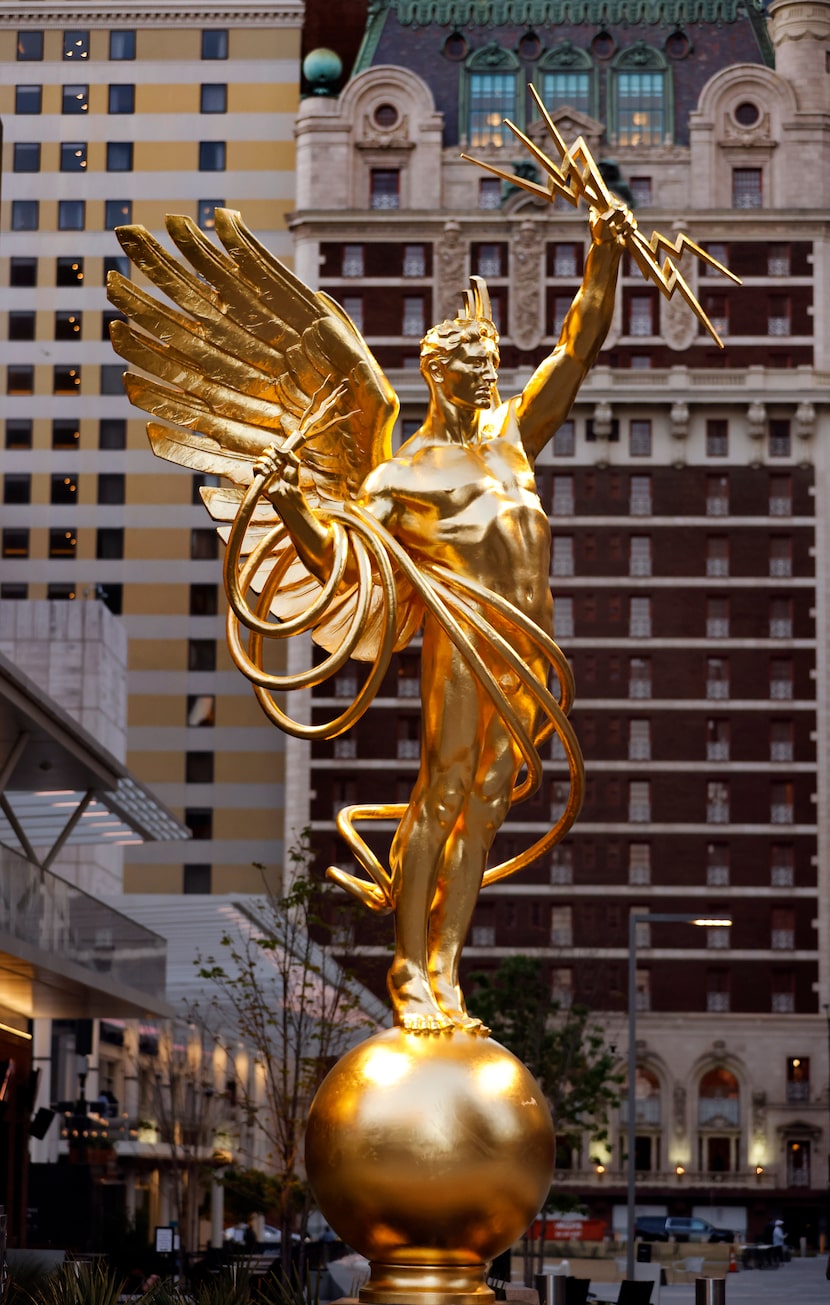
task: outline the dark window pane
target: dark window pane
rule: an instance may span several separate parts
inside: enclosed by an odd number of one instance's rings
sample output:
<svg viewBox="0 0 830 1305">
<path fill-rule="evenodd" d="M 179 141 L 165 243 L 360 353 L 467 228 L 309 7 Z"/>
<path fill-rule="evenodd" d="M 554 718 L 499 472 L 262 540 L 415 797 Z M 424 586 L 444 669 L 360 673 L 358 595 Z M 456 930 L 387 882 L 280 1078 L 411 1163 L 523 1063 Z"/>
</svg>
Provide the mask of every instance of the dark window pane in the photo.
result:
<svg viewBox="0 0 830 1305">
<path fill-rule="evenodd" d="M 216 669 L 216 640 L 196 639 L 189 639 L 188 644 L 188 671 L 196 671 L 211 672 Z"/>
<path fill-rule="evenodd" d="M 66 142 L 60 145 L 60 171 L 65 172 L 84 172 L 87 167 L 87 144 L 83 142 Z"/>
<path fill-rule="evenodd" d="M 53 368 L 53 393 L 57 395 L 65 395 L 76 394 L 80 391 L 81 379 L 81 373 L 80 366 L 72 366 L 60 365 Z"/>
<path fill-rule="evenodd" d="M 39 143 L 25 142 L 16 142 L 13 148 L 13 171 L 19 173 L 36 173 L 40 171 L 41 148 Z"/>
<path fill-rule="evenodd" d="M 101 340 L 110 341 L 110 326 L 115 321 L 122 321 L 126 320 L 122 313 L 115 311 L 107 311 L 102 313 L 101 336 Z"/>
<path fill-rule="evenodd" d="M 186 756 L 186 771 L 185 778 L 187 783 L 213 783 L 214 777 L 214 752 L 203 752 L 187 751 Z"/>
<path fill-rule="evenodd" d="M 43 59 L 43 31 L 25 31 L 17 33 L 17 43 L 16 52 L 18 61 L 39 61 Z"/>
<path fill-rule="evenodd" d="M 54 601 L 66 601 L 75 600 L 77 596 L 76 588 L 74 584 L 60 583 L 50 583 L 47 587 L 47 599 Z"/>
<path fill-rule="evenodd" d="M 126 445 L 126 419 L 102 419 L 99 423 L 99 449 L 124 449 Z"/>
<path fill-rule="evenodd" d="M 132 142 L 126 141 L 108 142 L 106 148 L 106 170 L 110 172 L 127 172 L 133 170 L 133 147 Z"/>
<path fill-rule="evenodd" d="M 71 84 L 62 87 L 61 110 L 63 115 L 83 115 L 88 113 L 89 107 L 89 88 L 87 84 Z"/>
<path fill-rule="evenodd" d="M 218 587 L 214 584 L 191 584 L 189 599 L 189 614 L 196 616 L 215 616 L 218 611 Z"/>
<path fill-rule="evenodd" d="M 106 200 L 105 205 L 105 229 L 112 229 L 132 222 L 132 200 Z"/>
<path fill-rule="evenodd" d="M 370 207 L 377 210 L 396 209 L 400 208 L 400 173 L 398 169 L 372 169 L 370 176 Z"/>
<path fill-rule="evenodd" d="M 103 473 L 98 475 L 98 485 L 97 502 L 102 505 L 119 505 L 125 503 L 125 476 L 120 473 Z"/>
<path fill-rule="evenodd" d="M 200 112 L 205 113 L 225 113 L 227 109 L 227 85 L 223 83 L 211 83 L 201 85 L 200 102 Z"/>
<path fill-rule="evenodd" d="M 12 200 L 12 230 L 37 230 L 39 223 L 39 202 L 35 200 Z"/>
<path fill-rule="evenodd" d="M 3 500 L 5 504 L 29 504 L 31 494 L 31 477 L 29 473 L 5 474 L 3 487 L 4 495 Z"/>
<path fill-rule="evenodd" d="M 228 33 L 226 29 L 203 30 L 201 55 L 202 59 L 228 59 Z"/>
<path fill-rule="evenodd" d="M 32 341 L 35 337 L 35 312 L 10 312 L 8 316 L 8 336 L 10 341 Z"/>
<path fill-rule="evenodd" d="M 99 528 L 96 535 L 96 558 L 100 560 L 109 560 L 122 559 L 124 555 L 124 528 Z"/>
<path fill-rule="evenodd" d="M 200 229 L 208 231 L 214 230 L 215 226 L 215 219 L 214 215 L 216 207 L 224 207 L 225 202 L 224 199 L 210 199 L 198 201 L 198 224 Z"/>
<path fill-rule="evenodd" d="M 192 895 L 201 894 L 210 894 L 212 890 L 212 867 L 208 864 L 193 864 L 184 866 L 183 881 L 183 893 Z"/>
<path fill-rule="evenodd" d="M 50 483 L 50 503 L 60 505 L 73 505 L 77 503 L 78 495 L 78 477 L 70 475 L 52 475 Z"/>
<path fill-rule="evenodd" d="M 2 583 L 0 586 L 0 599 L 17 600 L 28 600 L 28 585 L 24 583 Z"/>
<path fill-rule="evenodd" d="M 7 372 L 7 394 L 12 395 L 25 395 L 33 393 L 34 385 L 34 367 L 29 365 L 9 365 Z"/>
<path fill-rule="evenodd" d="M 38 85 L 18 85 L 15 90 L 15 114 L 40 114 L 42 110 L 42 87 Z"/>
<path fill-rule="evenodd" d="M 224 141 L 199 142 L 199 161 L 198 166 L 200 171 L 224 171 L 226 166 L 226 146 Z"/>
<path fill-rule="evenodd" d="M 78 449 L 80 435 L 78 423 L 74 421 L 62 420 L 55 420 L 52 424 L 52 447 L 56 449 Z"/>
<path fill-rule="evenodd" d="M 32 419 L 7 419 L 5 426 L 6 431 L 5 440 L 6 449 L 27 449 L 32 447 Z"/>
<path fill-rule="evenodd" d="M 135 88 L 133 84 L 113 84 L 109 86 L 108 103 L 108 110 L 110 114 L 134 114 Z"/>
<path fill-rule="evenodd" d="M 191 559 L 216 559 L 218 555 L 218 548 L 219 538 L 215 529 L 211 528 L 191 529 L 191 546 L 190 551 Z"/>
<path fill-rule="evenodd" d="M 37 283 L 37 259 L 33 257 L 12 257 L 10 261 L 9 282 L 10 286 L 30 288 L 35 287 Z"/>
<path fill-rule="evenodd" d="M 134 30 L 112 30 L 109 37 L 109 54 L 110 60 L 134 60 L 136 56 L 136 34 Z"/>
<path fill-rule="evenodd" d="M 60 200 L 58 204 L 58 226 L 60 230 L 83 230 L 85 226 L 85 202 L 81 200 Z"/>
<path fill-rule="evenodd" d="M 89 32 L 82 30 L 65 31 L 63 37 L 63 60 L 84 61 L 89 58 Z"/>
<path fill-rule="evenodd" d="M 77 547 L 77 538 L 72 529 L 54 528 L 49 530 L 49 536 L 48 545 L 50 558 L 75 558 Z"/>
<path fill-rule="evenodd" d="M 205 473 L 194 473 L 192 479 L 192 504 L 199 505 L 203 502 L 200 491 L 202 487 L 210 486 L 215 487 L 219 485 L 220 481 L 219 477 Z"/>
<path fill-rule="evenodd" d="M 185 808 L 184 815 L 184 821 L 190 830 L 194 840 L 209 840 L 212 836 L 212 819 L 213 813 L 211 808 Z"/>
<path fill-rule="evenodd" d="M 123 393 L 123 385 L 122 378 L 124 370 L 123 363 L 101 365 L 100 373 L 100 393 L 107 395 L 119 395 Z"/>
<path fill-rule="evenodd" d="M 2 557 L 7 558 L 27 558 L 29 554 L 29 530 L 24 528 L 18 529 L 11 528 L 2 530 Z"/>
<path fill-rule="evenodd" d="M 111 256 L 104 259 L 104 274 L 105 282 L 108 275 L 111 271 L 117 272 L 128 278 L 130 271 L 130 260 L 125 256 Z"/>
<path fill-rule="evenodd" d="M 71 340 L 81 337 L 81 312 L 61 311 L 55 313 L 55 322 L 54 331 L 56 340 Z"/>
<path fill-rule="evenodd" d="M 114 615 L 121 615 L 123 610 L 123 585 L 119 583 L 108 583 L 96 585 L 96 595 Z"/>
<path fill-rule="evenodd" d="M 58 257 L 56 265 L 56 286 L 70 286 L 82 284 L 84 279 L 84 260 L 80 257 Z"/>
</svg>

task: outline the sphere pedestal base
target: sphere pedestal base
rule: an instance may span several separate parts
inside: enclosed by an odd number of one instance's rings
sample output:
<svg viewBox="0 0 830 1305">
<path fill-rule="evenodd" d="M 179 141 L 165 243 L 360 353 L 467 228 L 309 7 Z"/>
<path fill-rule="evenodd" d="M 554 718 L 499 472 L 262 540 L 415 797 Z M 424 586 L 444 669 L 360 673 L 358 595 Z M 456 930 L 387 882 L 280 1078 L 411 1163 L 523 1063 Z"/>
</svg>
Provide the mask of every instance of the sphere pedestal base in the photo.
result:
<svg viewBox="0 0 830 1305">
<path fill-rule="evenodd" d="M 540 1087 L 519 1060 L 492 1039 L 461 1031 L 419 1035 L 395 1027 L 372 1037 L 346 1054 L 325 1078 L 310 1109 L 306 1135 L 306 1169 L 320 1209 L 338 1235 L 371 1262 L 371 1278 L 358 1294 L 362 1305 L 491 1305 L 494 1295 L 484 1280 L 489 1262 L 521 1236 L 548 1196 L 553 1171 L 554 1135 L 549 1110 Z"/>
</svg>

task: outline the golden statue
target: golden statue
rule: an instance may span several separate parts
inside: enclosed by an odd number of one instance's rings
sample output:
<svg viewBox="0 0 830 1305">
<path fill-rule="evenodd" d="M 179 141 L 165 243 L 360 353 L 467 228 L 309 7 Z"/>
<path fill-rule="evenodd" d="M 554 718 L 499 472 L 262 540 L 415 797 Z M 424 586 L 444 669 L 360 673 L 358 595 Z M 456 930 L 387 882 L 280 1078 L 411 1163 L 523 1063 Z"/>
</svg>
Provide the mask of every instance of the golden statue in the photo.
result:
<svg viewBox="0 0 830 1305">
<path fill-rule="evenodd" d="M 553 351 L 519 394 L 502 403 L 497 390 L 498 342 L 485 283 L 474 276 L 457 319 L 432 327 L 421 344 L 421 368 L 430 396 L 421 428 L 393 455 L 391 440 L 398 400 L 356 327 L 328 295 L 312 292 L 260 245 L 233 210 L 215 210 L 221 250 L 186 217 L 168 217 L 168 230 L 189 268 L 137 226 L 118 230 L 124 251 L 175 306 L 170 308 L 115 272 L 109 275 L 108 295 L 129 321 L 112 324 L 114 348 L 140 370 L 124 375 L 129 398 L 154 417 L 147 429 L 157 455 L 232 482 L 201 493 L 224 541 L 229 646 L 269 718 L 297 738 L 332 738 L 350 728 L 371 704 L 394 652 L 423 629 L 421 763 L 410 802 L 353 806 L 339 813 L 338 826 L 365 875 L 331 867 L 328 874 L 372 910 L 394 912 L 396 947 L 388 982 L 396 1026 L 353 1048 L 330 1072 L 314 1101 L 307 1125 L 306 1168 L 321 1208 L 343 1238 L 372 1260 L 371 1280 L 359 1293 L 366 1305 L 488 1305 L 494 1295 L 484 1282 L 487 1261 L 519 1237 L 547 1194 L 553 1166 L 553 1129 L 545 1099 L 527 1070 L 468 1013 L 459 982 L 459 959 L 479 890 L 542 856 L 570 828 L 582 802 L 583 772 L 579 747 L 566 717 L 574 694 L 570 668 L 556 645 L 549 579 L 550 530 L 535 484 L 534 461 L 568 413 L 611 323 L 619 261 L 624 249 L 667 296 L 678 290 L 714 336 L 714 330 L 672 259 L 686 249 L 727 271 L 685 237 L 643 236 L 629 210 L 608 191 L 583 140 L 568 148 L 539 102 L 560 166 L 513 128 L 548 176 L 545 184 L 507 178 L 544 199 L 588 200 L 591 240 L 584 276 Z M 570 772 L 570 797 L 552 828 L 532 848 L 490 867 L 487 854 L 510 806 L 532 795 L 543 779 L 538 747 L 555 731 L 562 741 Z M 321 726 L 299 724 L 286 714 L 273 695 L 320 684 L 351 658 L 371 664 L 364 683 L 348 708 Z M 263 663 L 272 641 L 307 631 L 328 656 L 300 674 L 276 674 Z M 356 821 L 398 819 L 388 869 L 355 830 Z"/>
</svg>

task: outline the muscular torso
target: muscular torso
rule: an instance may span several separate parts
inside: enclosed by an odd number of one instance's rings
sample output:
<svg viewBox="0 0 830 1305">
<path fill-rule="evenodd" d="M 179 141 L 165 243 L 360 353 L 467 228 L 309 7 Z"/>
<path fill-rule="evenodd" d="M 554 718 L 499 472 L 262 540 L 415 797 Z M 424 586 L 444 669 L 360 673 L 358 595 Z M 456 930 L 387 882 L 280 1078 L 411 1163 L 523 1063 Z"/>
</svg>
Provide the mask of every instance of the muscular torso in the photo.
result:
<svg viewBox="0 0 830 1305">
<path fill-rule="evenodd" d="M 498 421 L 486 415 L 479 441 L 463 444 L 428 441 L 419 433 L 367 481 L 362 497 L 364 504 L 378 515 L 415 560 L 438 562 L 504 596 L 545 630 L 552 633 L 552 604 L 549 587 L 550 528 L 537 493 L 536 481 L 508 407 L 498 411 Z"/>
</svg>

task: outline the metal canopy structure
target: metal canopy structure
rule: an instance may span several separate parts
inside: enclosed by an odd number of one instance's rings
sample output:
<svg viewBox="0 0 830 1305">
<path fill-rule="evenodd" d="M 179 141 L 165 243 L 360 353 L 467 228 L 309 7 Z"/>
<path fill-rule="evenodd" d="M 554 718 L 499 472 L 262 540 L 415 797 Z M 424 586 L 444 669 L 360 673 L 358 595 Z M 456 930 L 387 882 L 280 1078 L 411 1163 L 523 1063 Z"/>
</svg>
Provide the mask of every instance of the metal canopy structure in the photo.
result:
<svg viewBox="0 0 830 1305">
<path fill-rule="evenodd" d="M 16 1026 L 21 1017 L 133 1017 L 146 1013 L 167 1016 L 171 1009 L 164 998 L 166 944 L 162 937 L 51 873 L 49 868 L 64 846 L 187 839 L 190 833 L 111 753 L 6 658 L 0 655 L 0 1019 Z"/>
</svg>

